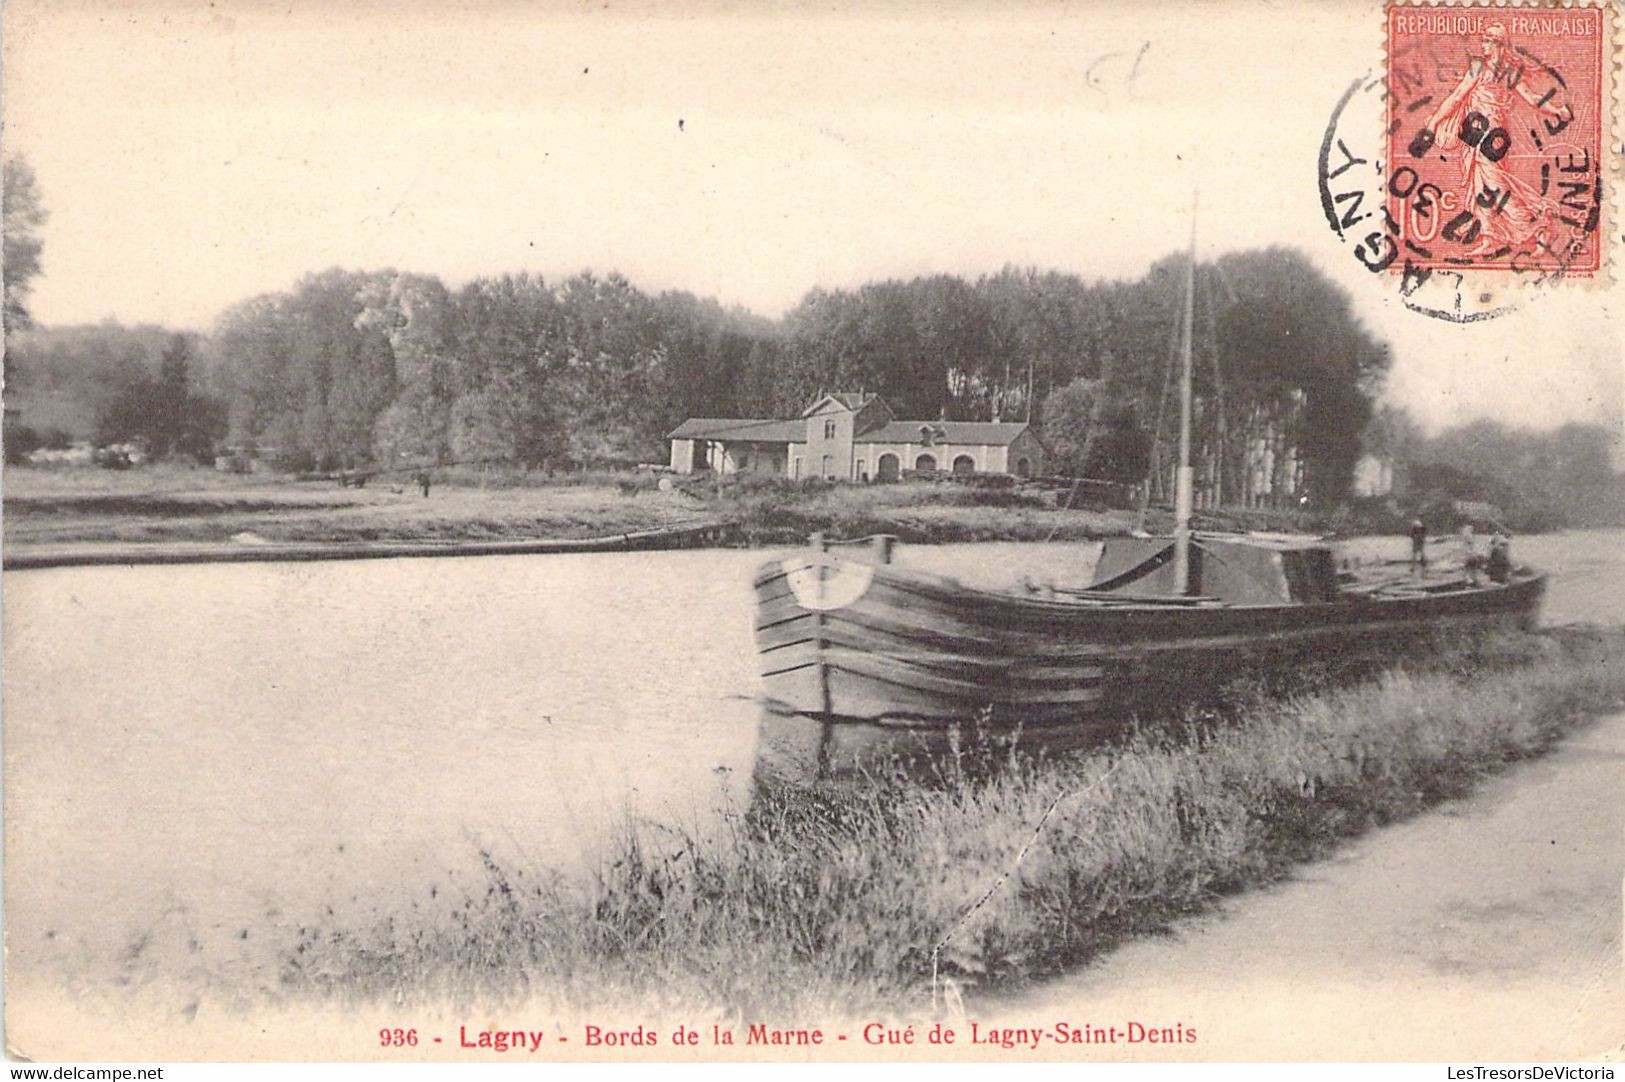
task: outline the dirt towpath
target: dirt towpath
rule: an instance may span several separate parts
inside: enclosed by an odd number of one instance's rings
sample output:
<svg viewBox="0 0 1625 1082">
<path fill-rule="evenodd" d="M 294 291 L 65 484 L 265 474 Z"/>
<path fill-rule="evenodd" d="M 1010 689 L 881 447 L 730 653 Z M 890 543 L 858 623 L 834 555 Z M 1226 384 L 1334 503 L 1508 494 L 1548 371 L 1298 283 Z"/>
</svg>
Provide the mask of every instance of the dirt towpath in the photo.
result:
<svg viewBox="0 0 1625 1082">
<path fill-rule="evenodd" d="M 1044 1046 L 1056 1058 L 1135 1060 L 1625 1061 L 1625 972 L 1622 968 L 1622 889 L 1625 885 L 1625 714 L 1587 726 L 1541 760 L 1521 765 L 1429 815 L 1371 834 L 1274 888 L 1237 897 L 1214 914 L 1181 923 L 1170 936 L 1130 944 L 1087 969 L 1022 995 L 972 1007 L 986 1025 L 1091 1025 L 1195 1030 L 1195 1042 Z"/>
</svg>

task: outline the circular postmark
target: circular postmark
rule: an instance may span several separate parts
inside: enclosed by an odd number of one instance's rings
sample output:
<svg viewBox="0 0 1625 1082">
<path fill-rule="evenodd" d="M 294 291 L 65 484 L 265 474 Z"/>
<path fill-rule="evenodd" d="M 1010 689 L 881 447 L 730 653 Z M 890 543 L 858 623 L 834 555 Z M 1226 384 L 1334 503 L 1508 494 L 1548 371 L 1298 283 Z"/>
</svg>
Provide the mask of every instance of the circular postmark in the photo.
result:
<svg viewBox="0 0 1625 1082">
<path fill-rule="evenodd" d="M 1423 8 L 1399 5 L 1389 8 L 1387 70 L 1351 81 L 1333 111 L 1318 152 L 1320 202 L 1329 227 L 1373 277 L 1393 283 L 1405 307 L 1432 317 L 1466 324 L 1511 312 L 1534 289 L 1598 273 L 1603 255 L 1602 64 L 1605 25 L 1601 9 Z"/>
</svg>

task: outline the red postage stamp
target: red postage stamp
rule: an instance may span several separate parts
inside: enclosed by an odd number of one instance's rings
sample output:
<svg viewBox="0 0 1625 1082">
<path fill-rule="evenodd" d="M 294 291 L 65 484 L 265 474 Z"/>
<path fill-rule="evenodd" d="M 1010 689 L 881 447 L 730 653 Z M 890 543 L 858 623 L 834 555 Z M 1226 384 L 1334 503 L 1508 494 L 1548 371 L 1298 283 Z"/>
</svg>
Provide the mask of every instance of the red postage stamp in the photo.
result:
<svg viewBox="0 0 1625 1082">
<path fill-rule="evenodd" d="M 1387 9 L 1387 207 L 1389 228 L 1397 234 L 1404 252 L 1391 268 L 1397 273 L 1450 268 L 1526 272 L 1545 277 L 1591 277 L 1602 269 L 1607 237 L 1604 157 L 1612 124 L 1608 12 L 1601 6 L 1541 7 L 1494 4 L 1437 6 L 1391 4 Z"/>
</svg>

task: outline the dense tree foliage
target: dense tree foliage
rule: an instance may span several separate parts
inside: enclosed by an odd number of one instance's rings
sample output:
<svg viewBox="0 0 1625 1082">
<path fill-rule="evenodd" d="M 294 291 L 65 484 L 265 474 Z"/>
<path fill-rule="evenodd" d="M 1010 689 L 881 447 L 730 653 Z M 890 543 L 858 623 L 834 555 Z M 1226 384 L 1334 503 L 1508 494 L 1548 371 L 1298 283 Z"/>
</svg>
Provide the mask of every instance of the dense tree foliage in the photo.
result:
<svg viewBox="0 0 1625 1082">
<path fill-rule="evenodd" d="M 680 292 L 647 295 L 619 275 L 580 274 L 551 283 L 525 273 L 480 278 L 454 289 L 423 275 L 332 270 L 308 276 L 289 291 L 248 299 L 227 311 L 199 350 L 206 383 L 226 404 L 231 444 L 259 449 L 296 468 L 497 460 L 539 467 L 594 462 L 662 461 L 665 434 L 689 416 L 793 416 L 822 390 L 877 391 L 901 417 L 1033 421 L 1047 434 L 1059 470 L 1134 483 L 1151 474 L 1164 492 L 1173 465 L 1174 407 L 1170 381 L 1184 280 L 1183 257 L 1169 257 L 1136 282 L 1089 282 L 1066 274 L 1011 268 L 972 281 L 945 275 L 812 292 L 776 322 Z M 1204 502 L 1279 501 L 1306 492 L 1333 502 L 1345 493 L 1388 354 L 1355 321 L 1346 297 L 1296 252 L 1273 249 L 1229 255 L 1195 268 L 1195 441 L 1200 497 Z"/>
<path fill-rule="evenodd" d="M 186 335 L 173 334 L 160 359 L 155 375 L 139 367 L 116 397 L 112 398 L 98 420 L 96 437 L 101 444 L 138 443 L 154 458 L 182 455 L 204 463 L 211 460 L 215 441 L 223 431 L 223 411 L 217 401 L 194 390 L 191 377 L 193 343 Z"/>
<path fill-rule="evenodd" d="M 209 387 L 209 374 L 199 362 L 200 335 L 181 335 L 154 325 L 129 327 L 108 323 L 18 331 L 7 345 L 7 406 L 16 423 L 7 424 L 8 439 L 35 429 L 43 446 L 63 446 L 75 439 L 112 443 L 138 442 L 155 456 L 179 454 L 206 460 L 225 431 L 223 405 Z M 11 383 L 20 370 L 24 378 Z"/>
<path fill-rule="evenodd" d="M 1448 429 L 1432 439 L 1423 438 L 1401 413 L 1398 420 L 1387 418 L 1389 426 L 1404 429 L 1407 441 L 1398 459 L 1407 465 L 1409 474 L 1408 503 L 1421 510 L 1438 509 L 1453 500 L 1477 500 L 1495 505 L 1515 528 L 1618 523 L 1625 512 L 1625 485 L 1613 468 L 1613 450 L 1617 435 L 1603 426 L 1572 423 L 1545 432 L 1523 429 L 1483 419 Z"/>
<path fill-rule="evenodd" d="M 8 339 L 6 356 L 8 405 L 21 409 L 27 422 L 37 427 L 62 427 L 85 439 L 91 438 L 101 416 L 138 376 L 155 374 L 159 360 L 173 333 L 153 325 L 127 327 L 110 322 L 19 331 Z"/>
<path fill-rule="evenodd" d="M 33 320 L 26 303 L 33 279 L 40 273 L 43 244 L 38 231 L 47 219 L 33 171 L 25 159 L 19 155 L 6 158 L 0 169 L 3 173 L 3 259 L 4 293 L 3 321 L 7 338 L 14 332 L 31 326 Z"/>
<path fill-rule="evenodd" d="M 785 317 L 774 411 L 783 414 L 825 388 L 878 390 L 904 416 L 1027 419 L 1041 423 L 1059 469 L 1105 480 L 1140 481 L 1152 469 L 1156 488 L 1165 495 L 1174 461 L 1176 406 L 1169 376 L 1174 363 L 1185 266 L 1183 257 L 1169 257 L 1137 282 L 1085 282 L 1073 276 L 1010 268 L 972 283 L 941 277 L 872 284 L 850 293 L 815 291 Z M 1346 495 L 1361 448 L 1361 437 L 1389 361 L 1387 350 L 1354 319 L 1348 298 L 1295 251 L 1273 249 L 1229 255 L 1195 268 L 1193 351 L 1195 398 L 1194 453 L 1200 503 L 1279 502 L 1305 493 L 1330 504 Z"/>
<path fill-rule="evenodd" d="M 1145 480 L 1151 465 L 1152 435 L 1140 421 L 1138 404 L 1131 400 L 1106 396 L 1104 380 L 1081 377 L 1051 393 L 1042 404 L 1053 472 L 1122 484 L 1137 484 Z"/>
<path fill-rule="evenodd" d="M 0 311 L 0 321 L 6 346 L 5 381 L 8 393 L 13 399 L 23 370 L 11 348 L 15 334 L 33 325 L 27 302 L 33 279 L 40 273 L 43 244 L 38 232 L 47 217 L 41 201 L 33 171 L 25 159 L 19 155 L 6 157 L 0 167 L 4 189 L 0 196 L 0 233 L 3 237 L 3 249 L 0 253 L 0 275 L 3 279 L 3 307 Z M 4 456 L 7 463 L 18 463 L 25 455 L 48 442 L 48 436 L 33 426 L 13 420 L 4 426 Z"/>
</svg>

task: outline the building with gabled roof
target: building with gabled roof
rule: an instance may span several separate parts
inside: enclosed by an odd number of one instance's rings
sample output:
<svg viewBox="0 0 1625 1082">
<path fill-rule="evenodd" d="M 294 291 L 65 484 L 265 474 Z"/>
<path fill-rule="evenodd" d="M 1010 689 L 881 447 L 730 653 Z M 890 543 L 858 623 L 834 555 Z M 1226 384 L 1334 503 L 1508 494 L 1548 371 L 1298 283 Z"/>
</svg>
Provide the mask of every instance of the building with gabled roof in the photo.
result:
<svg viewBox="0 0 1625 1082">
<path fill-rule="evenodd" d="M 672 470 L 685 473 L 708 469 L 727 474 L 739 473 L 859 481 L 894 481 L 906 471 L 950 471 L 956 474 L 999 473 L 1028 476 L 1043 473 L 1045 450 L 1029 424 L 1008 422 L 920 421 L 899 420 L 877 394 L 830 393 L 822 395 L 796 419 L 691 418 L 670 433 Z"/>
</svg>

